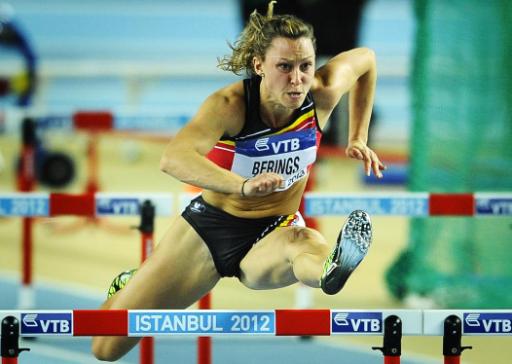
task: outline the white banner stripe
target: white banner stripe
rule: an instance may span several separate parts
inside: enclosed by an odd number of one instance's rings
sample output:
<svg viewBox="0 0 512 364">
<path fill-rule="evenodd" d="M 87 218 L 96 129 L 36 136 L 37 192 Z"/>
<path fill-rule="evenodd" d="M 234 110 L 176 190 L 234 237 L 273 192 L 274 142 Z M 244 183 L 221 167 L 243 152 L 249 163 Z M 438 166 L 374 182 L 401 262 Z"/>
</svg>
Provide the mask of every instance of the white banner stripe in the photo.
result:
<svg viewBox="0 0 512 364">
<path fill-rule="evenodd" d="M 40 192 L 30 193 L 14 192 L 12 193 L 0 193 L 0 216 L 21 216 L 29 217 L 42 216 L 49 216 L 49 193 L 38 193 Z"/>
<path fill-rule="evenodd" d="M 310 193 L 305 193 L 305 214 L 308 216 L 329 216 L 340 215 L 345 216 L 354 210 L 359 209 L 367 211 L 371 215 L 392 215 L 405 216 L 424 217 L 429 215 L 429 193 L 420 193 L 404 192 L 393 195 L 385 194 L 352 193 L 354 194 L 332 194 Z"/>
<path fill-rule="evenodd" d="M 444 336 L 444 321 L 450 316 L 455 315 L 460 319 L 462 334 L 466 336 L 512 336 L 512 310 L 497 309 L 477 310 L 456 310 L 386 309 L 359 310 L 343 309 L 333 309 L 328 312 L 331 319 L 331 334 L 340 334 L 339 328 L 348 327 L 341 335 L 383 335 L 385 318 L 395 314 L 401 321 L 403 335 Z M 207 330 L 215 335 L 252 334 L 278 335 L 277 311 L 273 310 L 126 310 L 129 318 L 127 330 L 130 336 L 144 336 L 147 332 L 155 336 L 180 334 L 201 335 Z M 81 330 L 73 326 L 73 316 L 82 310 L 0 310 L 0 320 L 13 315 L 19 322 L 21 336 L 44 336 L 48 335 L 67 336 L 74 334 L 74 329 Z M 297 310 L 282 310 L 278 311 L 297 311 Z M 99 313 L 105 310 L 94 310 Z"/>
<path fill-rule="evenodd" d="M 313 217 L 328 216 L 345 216 L 354 210 L 361 209 L 372 215 L 423 217 L 429 217 L 430 194 L 426 192 L 370 193 L 361 192 L 340 194 L 334 193 L 307 192 L 305 196 L 305 216 Z M 114 193 L 100 192 L 95 195 L 96 211 L 96 216 L 131 216 L 138 215 L 139 209 L 137 205 L 148 199 L 156 206 L 156 216 L 168 216 L 181 211 L 185 202 L 190 201 L 190 196 L 186 193 L 177 194 L 152 192 L 130 193 Z M 0 216 L 26 217 L 49 216 L 50 206 L 50 194 L 37 192 L 24 193 L 20 192 L 13 192 L 9 193 L 0 193 Z M 478 192 L 474 194 L 475 199 L 474 216 L 483 217 L 487 216 L 491 217 L 512 216 L 512 192 Z M 444 194 L 435 194 L 440 197 Z M 174 202 L 178 200 L 178 205 Z"/>
<path fill-rule="evenodd" d="M 139 215 L 140 206 L 144 201 L 149 200 L 155 207 L 155 216 L 171 216 L 175 211 L 173 194 L 163 193 L 95 193 L 96 216 L 134 216 Z M 46 193 L 22 193 L 15 192 L 0 194 L 0 216 L 8 216 L 27 217 L 31 216 L 44 217 L 50 216 L 50 194 Z"/>
</svg>

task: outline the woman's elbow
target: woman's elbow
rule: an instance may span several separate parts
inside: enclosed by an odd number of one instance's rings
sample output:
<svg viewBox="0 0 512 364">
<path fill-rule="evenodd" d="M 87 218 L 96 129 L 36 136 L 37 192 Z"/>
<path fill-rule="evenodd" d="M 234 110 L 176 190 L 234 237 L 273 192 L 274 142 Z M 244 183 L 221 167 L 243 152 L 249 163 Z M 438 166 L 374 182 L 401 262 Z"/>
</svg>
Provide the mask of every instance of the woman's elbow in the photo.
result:
<svg viewBox="0 0 512 364">
<path fill-rule="evenodd" d="M 376 52 L 373 49 L 367 48 L 366 49 L 368 56 L 369 59 L 373 66 L 375 67 L 377 60 Z"/>
<path fill-rule="evenodd" d="M 165 173 L 169 173 L 170 167 L 170 163 L 169 158 L 164 155 L 164 156 L 161 157 L 159 167 L 160 171 L 164 172 Z"/>
<path fill-rule="evenodd" d="M 372 48 L 366 47 L 361 47 L 362 50 L 367 53 L 370 57 L 375 58 L 375 52 Z"/>
<path fill-rule="evenodd" d="M 166 153 L 161 157 L 159 167 L 161 171 L 169 175 L 173 176 L 175 173 L 177 167 L 177 163 L 178 159 L 173 153 Z"/>
</svg>

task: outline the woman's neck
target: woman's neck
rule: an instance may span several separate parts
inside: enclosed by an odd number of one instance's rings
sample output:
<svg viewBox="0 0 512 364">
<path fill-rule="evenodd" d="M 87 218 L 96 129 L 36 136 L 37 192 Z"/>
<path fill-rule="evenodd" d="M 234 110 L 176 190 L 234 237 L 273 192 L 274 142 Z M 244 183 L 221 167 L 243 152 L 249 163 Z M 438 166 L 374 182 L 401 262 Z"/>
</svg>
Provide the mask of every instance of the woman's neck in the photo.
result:
<svg viewBox="0 0 512 364">
<path fill-rule="evenodd" d="M 263 122 L 267 125 L 273 128 L 278 128 L 282 127 L 286 125 L 290 122 L 295 110 L 287 108 L 282 105 L 266 95 L 264 89 L 260 87 L 260 116 Z"/>
</svg>

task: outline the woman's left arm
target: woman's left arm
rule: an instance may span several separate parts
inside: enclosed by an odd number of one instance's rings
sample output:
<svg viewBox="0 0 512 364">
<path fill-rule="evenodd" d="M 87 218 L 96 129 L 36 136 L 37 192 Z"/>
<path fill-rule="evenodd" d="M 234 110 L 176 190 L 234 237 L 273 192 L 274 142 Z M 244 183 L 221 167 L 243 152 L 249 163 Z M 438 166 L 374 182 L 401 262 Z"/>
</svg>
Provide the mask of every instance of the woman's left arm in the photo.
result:
<svg viewBox="0 0 512 364">
<path fill-rule="evenodd" d="M 323 127 L 332 111 L 345 93 L 349 92 L 349 137 L 346 152 L 347 156 L 364 161 L 367 176 L 371 169 L 377 177 L 382 177 L 381 171 L 386 168 L 380 161 L 376 153 L 367 146 L 369 125 L 372 111 L 377 76 L 375 54 L 370 48 L 357 48 L 340 54 L 331 59 L 315 73 L 315 80 L 312 90 L 316 103 L 321 125 Z"/>
</svg>

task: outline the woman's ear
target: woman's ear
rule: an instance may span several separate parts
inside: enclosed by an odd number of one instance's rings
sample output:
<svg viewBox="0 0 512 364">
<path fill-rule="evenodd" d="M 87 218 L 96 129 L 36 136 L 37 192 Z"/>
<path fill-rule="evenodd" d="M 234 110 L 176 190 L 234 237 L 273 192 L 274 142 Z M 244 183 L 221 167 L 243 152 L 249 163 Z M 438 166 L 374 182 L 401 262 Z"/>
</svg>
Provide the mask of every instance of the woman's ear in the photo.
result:
<svg viewBox="0 0 512 364">
<path fill-rule="evenodd" d="M 260 58 L 256 56 L 254 56 L 252 61 L 253 65 L 253 69 L 254 73 L 260 76 L 262 76 L 263 72 L 262 67 L 262 62 Z"/>
</svg>

